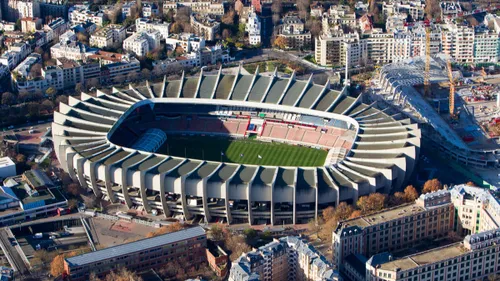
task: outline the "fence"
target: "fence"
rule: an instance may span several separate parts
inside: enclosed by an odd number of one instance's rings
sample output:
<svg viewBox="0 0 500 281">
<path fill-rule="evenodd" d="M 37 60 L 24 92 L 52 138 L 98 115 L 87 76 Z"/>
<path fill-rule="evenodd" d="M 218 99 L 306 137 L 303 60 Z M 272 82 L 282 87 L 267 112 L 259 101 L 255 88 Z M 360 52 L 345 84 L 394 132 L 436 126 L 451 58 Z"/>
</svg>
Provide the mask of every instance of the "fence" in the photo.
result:
<svg viewBox="0 0 500 281">
<path fill-rule="evenodd" d="M 113 221 L 117 221 L 123 218 L 113 215 L 105 214 L 97 212 L 93 212 L 84 210 L 78 210 L 82 213 L 90 214 L 90 215 Z M 156 228 L 160 228 L 163 224 L 169 224 L 166 222 L 162 222 L 158 221 L 152 222 L 140 219 L 132 218 L 130 221 L 135 223 L 144 225 Z"/>
</svg>

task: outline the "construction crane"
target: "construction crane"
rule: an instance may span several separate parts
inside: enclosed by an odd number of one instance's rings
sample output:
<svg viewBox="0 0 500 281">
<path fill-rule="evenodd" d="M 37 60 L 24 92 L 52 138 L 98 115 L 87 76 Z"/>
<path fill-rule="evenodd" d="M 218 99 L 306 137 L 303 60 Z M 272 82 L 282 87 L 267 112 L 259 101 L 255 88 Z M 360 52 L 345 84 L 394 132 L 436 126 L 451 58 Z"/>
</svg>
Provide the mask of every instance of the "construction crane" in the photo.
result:
<svg viewBox="0 0 500 281">
<path fill-rule="evenodd" d="M 425 60 L 424 81 L 424 96 L 429 98 L 430 94 L 430 75 L 431 53 L 430 49 L 431 39 L 431 32 L 430 23 L 428 20 L 424 22 L 426 27 L 425 30 L 426 34 L 425 51 Z"/>
<path fill-rule="evenodd" d="M 450 87 L 449 94 L 449 113 L 451 118 L 456 120 L 458 116 L 455 112 L 455 86 L 452 71 L 450 56 L 448 55 L 446 58 L 447 67 L 447 71 L 450 85 L 448 86 Z"/>
</svg>

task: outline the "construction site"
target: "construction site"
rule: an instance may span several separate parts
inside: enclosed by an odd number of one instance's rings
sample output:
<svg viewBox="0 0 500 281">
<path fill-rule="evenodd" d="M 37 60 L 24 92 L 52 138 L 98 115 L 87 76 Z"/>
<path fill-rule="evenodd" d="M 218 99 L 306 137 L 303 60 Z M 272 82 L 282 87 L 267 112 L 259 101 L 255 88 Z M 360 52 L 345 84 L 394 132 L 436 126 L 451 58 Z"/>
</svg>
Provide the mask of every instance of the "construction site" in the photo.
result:
<svg viewBox="0 0 500 281">
<path fill-rule="evenodd" d="M 432 142 L 450 157 L 467 166 L 490 168 L 498 166 L 497 152 L 500 148 L 499 136 L 500 120 L 498 112 L 498 87 L 492 83 L 488 83 L 486 72 L 482 69 L 476 72 L 466 71 L 459 67 L 454 68 L 452 62 L 446 54 L 438 54 L 433 56 L 418 57 L 396 63 L 383 66 L 372 81 L 372 97 L 383 100 L 396 108 L 407 117 L 420 124 L 424 132 L 423 136 Z"/>
</svg>

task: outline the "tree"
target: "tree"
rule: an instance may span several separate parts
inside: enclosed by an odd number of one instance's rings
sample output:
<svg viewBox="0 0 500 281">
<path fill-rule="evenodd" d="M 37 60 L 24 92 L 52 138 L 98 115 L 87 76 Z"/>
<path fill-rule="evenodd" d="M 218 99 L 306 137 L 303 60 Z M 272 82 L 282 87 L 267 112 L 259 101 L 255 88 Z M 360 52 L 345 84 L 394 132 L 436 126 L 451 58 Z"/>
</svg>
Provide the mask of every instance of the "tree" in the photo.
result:
<svg viewBox="0 0 500 281">
<path fill-rule="evenodd" d="M 286 38 L 282 36 L 277 36 L 273 43 L 273 45 L 276 47 L 280 49 L 285 49 L 287 46 L 287 40 Z"/>
<path fill-rule="evenodd" d="M 432 179 L 425 182 L 422 191 L 422 193 L 425 193 L 434 192 L 443 188 L 442 184 L 441 183 L 438 179 Z"/>
<path fill-rule="evenodd" d="M 87 83 L 86 83 L 88 87 L 92 88 L 93 87 L 98 87 L 100 86 L 100 82 L 98 78 L 92 78 L 90 79 L 89 79 Z"/>
<path fill-rule="evenodd" d="M 222 39 L 226 40 L 231 37 L 232 33 L 231 30 L 226 28 L 226 30 L 225 28 L 222 32 Z"/>
<path fill-rule="evenodd" d="M 257 231 L 255 229 L 248 227 L 250 228 L 246 228 L 243 232 L 246 238 L 248 239 L 252 239 L 256 237 L 257 235 Z"/>
<path fill-rule="evenodd" d="M 54 99 L 55 96 L 57 92 L 55 88 L 51 87 L 49 87 L 45 92 L 50 99 Z"/>
<path fill-rule="evenodd" d="M 296 2 L 296 6 L 299 13 L 299 17 L 303 19 L 305 19 L 306 18 L 308 14 L 308 10 L 310 6 L 311 2 L 310 0 L 297 0 Z"/>
<path fill-rule="evenodd" d="M 387 203 L 391 206 L 397 206 L 405 203 L 406 201 L 406 197 L 404 193 L 402 192 L 397 192 L 393 195 L 389 197 L 389 203 Z"/>
<path fill-rule="evenodd" d="M 51 112 L 53 110 L 54 106 L 52 102 L 48 100 L 46 100 L 42 102 L 41 107 L 42 105 L 42 110 L 44 110 L 48 112 Z"/>
<path fill-rule="evenodd" d="M 105 279 L 102 281 L 143 281 L 142 277 L 138 276 L 135 272 L 132 272 L 128 270 L 124 267 L 122 267 L 116 271 L 117 272 L 113 271 L 106 275 Z"/>
<path fill-rule="evenodd" d="M 427 19 L 432 20 L 440 19 L 441 13 L 440 1 L 436 0 L 426 0 L 425 3 L 425 12 Z"/>
<path fill-rule="evenodd" d="M 61 103 L 67 104 L 68 102 L 68 97 L 63 95 L 60 95 L 59 97 L 58 95 L 55 101 L 57 106 Z"/>
<path fill-rule="evenodd" d="M 170 33 L 177 34 L 181 33 L 182 31 L 182 29 L 179 23 L 175 22 L 170 26 Z"/>
<path fill-rule="evenodd" d="M 58 254 L 53 260 L 50 265 L 50 273 L 53 277 L 57 277 L 61 275 L 64 271 L 64 255 L 62 254 Z"/>
<path fill-rule="evenodd" d="M 25 155 L 21 154 L 17 154 L 16 158 L 16 162 L 18 163 L 22 163 L 26 162 L 26 158 Z"/>
<path fill-rule="evenodd" d="M 82 83 L 77 83 L 75 86 L 75 91 L 77 94 L 81 94 L 82 90 L 83 92 L 83 87 Z"/>
<path fill-rule="evenodd" d="M 72 199 L 68 200 L 68 208 L 71 210 L 76 210 L 78 206 L 78 201 L 75 199 Z"/>
<path fill-rule="evenodd" d="M 313 37 L 317 37 L 321 34 L 322 28 L 322 24 L 320 20 L 316 19 L 308 19 L 310 20 L 306 21 L 306 25 L 307 29 L 309 29 L 310 32 Z"/>
<path fill-rule="evenodd" d="M 229 11 L 222 16 L 222 21 L 224 24 L 229 25 L 231 26 L 235 24 L 236 13 L 234 9 L 231 8 Z"/>
<path fill-rule="evenodd" d="M 365 196 L 360 197 L 357 202 L 357 205 L 363 214 L 367 214 L 373 212 L 381 210 L 384 208 L 386 199 L 386 195 L 379 193 L 372 193 L 371 195 Z"/>
<path fill-rule="evenodd" d="M 274 25 L 277 25 L 279 22 L 281 18 L 282 17 L 278 14 L 274 13 L 273 15 L 272 13 L 272 21 Z"/>
<path fill-rule="evenodd" d="M 151 79 L 151 73 L 149 69 L 145 68 L 141 70 L 141 74 L 143 78 L 143 79 L 147 80 Z"/>
<path fill-rule="evenodd" d="M 2 95 L 2 99 L 1 101 L 3 105 L 11 105 L 15 103 L 16 101 L 16 97 L 13 93 L 9 92 L 4 92 Z"/>
<path fill-rule="evenodd" d="M 352 219 L 362 216 L 362 214 L 360 210 L 356 210 L 352 212 L 349 218 L 350 219 Z"/>
<path fill-rule="evenodd" d="M 177 11 L 176 15 L 175 16 L 175 22 L 183 24 L 189 24 L 190 20 L 191 11 L 190 7 L 180 7 Z"/>
<path fill-rule="evenodd" d="M 71 183 L 67 185 L 66 190 L 67 193 L 73 195 L 73 196 L 77 196 L 79 194 L 80 186 L 78 183 Z"/>
<path fill-rule="evenodd" d="M 39 77 L 41 76 L 42 65 L 41 63 L 37 63 L 31 66 L 28 76 L 32 78 Z"/>
<path fill-rule="evenodd" d="M 405 197 L 405 201 L 408 202 L 412 202 L 416 200 L 419 196 L 419 195 L 415 187 L 411 185 L 408 185 L 404 190 Z"/>
<path fill-rule="evenodd" d="M 338 220 L 344 220 L 349 218 L 354 211 L 354 210 L 353 206 L 349 205 L 345 202 L 341 202 L 337 207 L 335 210 L 336 215 L 335 215 Z"/>
<path fill-rule="evenodd" d="M 34 51 L 34 52 L 38 54 L 43 55 L 44 51 L 41 47 L 39 47 L 39 46 L 35 48 Z"/>
<path fill-rule="evenodd" d="M 274 0 L 272 1 L 271 10 L 273 12 L 271 13 L 280 15 L 282 13 L 282 9 L 283 5 L 282 4 L 282 0 Z"/>
<path fill-rule="evenodd" d="M 180 223 L 181 222 L 175 222 L 169 225 L 160 227 L 158 230 L 150 232 L 145 236 L 148 238 L 149 238 L 165 234 L 173 232 L 179 231 L 185 228 L 185 225 Z"/>
<path fill-rule="evenodd" d="M 330 206 L 322 210 L 323 219 L 326 221 L 328 221 L 334 218 L 336 214 L 335 209 L 331 206 Z"/>
<path fill-rule="evenodd" d="M 121 17 L 122 13 L 121 13 L 123 5 L 121 3 L 117 3 L 114 8 L 113 10 L 108 13 L 108 18 L 112 24 L 116 24 Z"/>
<path fill-rule="evenodd" d="M 225 240 L 225 245 L 227 249 L 231 252 L 230 255 L 230 260 L 233 261 L 237 259 L 237 258 L 241 256 L 241 254 L 251 251 L 251 247 L 246 243 L 244 238 L 240 235 L 228 235 Z"/>
<path fill-rule="evenodd" d="M 210 229 L 210 233 L 213 240 L 218 241 L 222 241 L 224 238 L 224 229 L 222 225 L 218 224 L 214 224 Z"/>
<path fill-rule="evenodd" d="M 82 43 L 86 45 L 89 45 L 89 36 L 86 34 L 82 32 L 78 32 L 80 33 L 77 33 L 77 40 Z"/>
</svg>

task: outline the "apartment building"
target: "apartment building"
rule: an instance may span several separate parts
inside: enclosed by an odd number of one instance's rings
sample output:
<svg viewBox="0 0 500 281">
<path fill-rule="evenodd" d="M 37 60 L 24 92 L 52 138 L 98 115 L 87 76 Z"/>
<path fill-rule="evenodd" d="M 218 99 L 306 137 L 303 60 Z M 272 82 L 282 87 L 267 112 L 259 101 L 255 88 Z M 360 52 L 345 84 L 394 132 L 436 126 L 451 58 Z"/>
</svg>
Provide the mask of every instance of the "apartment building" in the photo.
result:
<svg viewBox="0 0 500 281">
<path fill-rule="evenodd" d="M 147 18 L 160 15 L 159 14 L 159 8 L 157 4 L 153 2 L 154 3 L 143 3 L 142 6 L 142 16 Z"/>
<path fill-rule="evenodd" d="M 211 16 L 193 13 L 190 17 L 190 21 L 192 29 L 194 34 L 204 37 L 207 41 L 212 41 L 216 39 L 216 35 L 220 32 L 220 22 L 218 22 L 216 18 Z"/>
<path fill-rule="evenodd" d="M 100 11 L 91 11 L 88 5 L 74 5 L 69 9 L 68 14 L 69 21 L 73 25 L 83 24 L 87 22 L 91 22 L 99 26 L 103 26 L 103 21 L 104 23 L 105 17 L 104 12 Z"/>
<path fill-rule="evenodd" d="M 472 63 L 474 60 L 473 56 L 474 52 L 474 29 L 471 27 L 450 23 L 442 26 L 442 51 L 446 54 L 450 55 L 456 61 L 462 63 Z"/>
<path fill-rule="evenodd" d="M 47 17 L 58 18 L 62 18 L 66 20 L 68 19 L 68 7 L 67 0 L 41 0 L 40 3 L 40 9 L 41 17 L 45 19 Z"/>
<path fill-rule="evenodd" d="M 90 36 L 90 45 L 95 47 L 102 48 L 116 48 L 121 46 L 126 37 L 126 29 L 123 25 L 115 24 L 110 24 L 98 30 Z"/>
<path fill-rule="evenodd" d="M 2 199 L 0 205 L 0 226 L 5 226 L 10 225 L 39 217 L 44 217 L 57 214 L 58 208 L 67 208 L 67 199 L 63 196 L 52 182 L 44 173 L 37 170 L 29 170 L 23 174 L 7 178 L 3 181 L 0 190 L 2 194 Z M 38 185 L 33 185 L 34 182 L 39 183 L 43 183 L 43 186 Z"/>
<path fill-rule="evenodd" d="M 412 36 L 411 47 L 411 57 L 421 56 L 425 56 L 426 52 L 426 33 L 425 26 L 419 23 L 414 25 L 410 30 Z M 431 56 L 441 52 L 441 43 L 443 39 L 442 37 L 441 28 L 439 25 L 431 25 L 430 39 L 430 50 Z"/>
<path fill-rule="evenodd" d="M 156 30 L 149 30 L 147 31 L 137 32 L 123 41 L 123 49 L 129 52 L 131 52 L 139 56 L 145 56 L 146 54 L 159 47 L 160 45 L 161 34 Z"/>
<path fill-rule="evenodd" d="M 490 30 L 485 27 L 477 26 L 479 27 L 475 27 L 474 34 L 474 48 L 473 58 L 475 63 L 487 63 L 489 62 L 494 63 L 498 62 L 498 58 L 500 55 L 500 48 L 499 50 L 500 43 L 498 35 L 494 30 Z"/>
<path fill-rule="evenodd" d="M 451 194 L 447 191 L 439 191 L 422 195 L 413 203 L 403 205 L 366 216 L 344 221 L 339 224 L 333 233 L 332 243 L 333 255 L 333 263 L 341 269 L 343 269 L 345 258 L 349 255 L 361 254 L 368 257 L 375 254 L 391 250 L 397 250 L 411 247 L 421 242 L 425 238 L 430 239 L 443 236 L 453 229 L 454 223 L 454 214 L 455 210 L 451 200 Z"/>
<path fill-rule="evenodd" d="M 373 63 L 380 64 L 385 64 L 393 61 L 394 47 L 394 33 L 384 33 L 379 29 L 373 29 L 372 32 L 363 34 L 363 40 L 367 47 L 367 58 L 371 60 Z"/>
<path fill-rule="evenodd" d="M 248 14 L 248 18 L 245 26 L 245 30 L 248 34 L 249 39 L 249 43 L 252 45 L 257 45 L 261 43 L 261 22 L 259 17 L 253 8 Z"/>
<path fill-rule="evenodd" d="M 131 14 L 138 11 L 138 4 L 134 1 L 130 1 L 132 2 L 127 2 L 122 5 L 122 20 L 133 15 Z"/>
<path fill-rule="evenodd" d="M 425 12 L 425 1 L 419 0 L 421 1 L 412 1 L 406 0 L 404 1 L 391 1 L 383 2 L 382 9 L 383 14 L 387 16 L 398 14 L 404 14 L 411 17 L 415 21 L 419 21 L 424 20 Z"/>
<path fill-rule="evenodd" d="M 340 25 L 341 26 L 349 26 L 351 27 L 356 26 L 356 16 L 349 6 L 343 5 L 332 5 L 329 9 L 326 14 L 323 15 L 323 22 L 322 20 L 323 27 L 323 31 L 326 32 L 329 27 Z"/>
<path fill-rule="evenodd" d="M 45 25 L 44 24 L 43 31 L 45 32 L 46 36 L 47 42 L 58 41 L 59 41 L 59 37 L 67 31 L 69 27 L 68 23 L 62 18 L 56 18 L 49 23 Z"/>
<path fill-rule="evenodd" d="M 311 33 L 305 30 L 305 26 L 301 19 L 294 15 L 287 15 L 282 19 L 282 23 L 279 30 L 279 36 L 286 38 L 287 49 L 299 49 L 305 47 L 310 48 L 311 44 Z"/>
<path fill-rule="evenodd" d="M 137 73 L 141 71 L 140 62 L 136 58 L 131 56 L 128 54 L 121 54 L 109 52 L 101 51 L 101 50 L 87 57 L 87 61 L 94 61 L 101 65 L 100 78 L 102 82 L 112 82 L 116 80 L 116 78 L 122 75 L 125 76 L 133 72 Z M 96 73 L 88 70 L 89 76 L 91 72 L 92 73 Z"/>
<path fill-rule="evenodd" d="M 342 279 L 327 260 L 309 244 L 300 238 L 288 236 L 279 239 L 275 239 L 271 242 L 259 248 L 247 253 L 242 254 L 232 265 L 229 276 L 229 281 L 264 280 L 274 281 L 289 280 L 338 281 Z"/>
<path fill-rule="evenodd" d="M 77 41 L 75 33 L 71 31 L 68 31 L 60 36 L 60 42 L 54 45 L 50 48 L 51 54 L 52 59 L 62 58 L 66 58 L 78 61 L 79 60 L 85 60 L 86 57 L 94 53 L 96 51 L 89 48 L 80 42 Z"/>
<path fill-rule="evenodd" d="M 192 266 L 197 266 L 206 262 L 206 254 L 207 240 L 205 230 L 201 227 L 197 226 L 183 230 L 112 247 L 65 259 L 64 264 L 64 272 L 73 281 L 80 281 L 89 280 L 89 276 L 92 272 L 101 278 L 111 271 L 123 267 L 127 268 L 134 271 L 143 271 L 151 268 L 156 269 L 167 266 L 171 262 L 184 262 Z"/>
<path fill-rule="evenodd" d="M 205 38 L 203 37 L 195 36 L 194 34 L 190 33 L 183 33 L 181 34 L 174 34 L 170 36 L 165 40 L 166 44 L 172 46 L 170 47 L 175 48 L 178 46 L 182 47 L 186 53 L 195 52 L 196 52 L 205 48 Z"/>
<path fill-rule="evenodd" d="M 5 14 L 8 21 L 14 22 L 18 19 L 22 18 L 35 17 L 41 17 L 40 10 L 40 2 L 37 0 L 7 0 L 7 9 Z"/>
<path fill-rule="evenodd" d="M 446 199 L 453 207 L 453 218 L 452 226 L 448 231 L 455 231 L 461 235 L 466 235 L 464 239 L 460 242 L 448 244 L 417 253 L 405 256 L 395 256 L 388 252 L 377 253 L 368 259 L 361 255 L 352 253 L 345 258 L 344 273 L 353 280 L 402 281 L 415 281 L 420 280 L 425 281 L 436 280 L 449 281 L 484 280 L 490 276 L 500 274 L 500 203 L 496 194 L 486 189 L 464 185 L 458 185 L 448 190 L 438 191 L 442 194 L 448 193 L 450 197 Z M 432 206 L 443 204 L 441 199 L 431 193 L 427 196 L 436 197 Z M 443 214 L 435 214 L 429 213 L 431 219 L 439 221 L 439 217 L 443 218 Z"/>
<path fill-rule="evenodd" d="M 33 33 L 41 29 L 42 25 L 42 20 L 39 18 L 33 18 L 30 17 L 26 18 L 22 18 L 20 19 L 21 23 L 21 31 L 24 33 L 29 33 L 27 32 Z"/>
<path fill-rule="evenodd" d="M 13 69 L 23 60 L 31 53 L 31 49 L 28 43 L 26 42 L 20 43 L 22 42 L 17 42 L 19 43 L 14 43 L 8 46 L 8 50 L 1 55 L 0 58 L 0 64 L 7 66 L 9 69 Z"/>
<path fill-rule="evenodd" d="M 149 30 L 156 30 L 160 32 L 161 38 L 161 39 L 165 39 L 169 37 L 169 33 L 170 23 L 152 20 L 147 18 L 137 18 L 135 22 L 136 26 L 136 30 L 137 32 L 141 32 Z"/>
<path fill-rule="evenodd" d="M 213 15 L 220 16 L 224 15 L 225 11 L 225 7 L 224 2 L 210 1 L 167 1 L 163 3 L 163 13 L 167 13 L 169 10 L 173 10 L 175 12 L 182 7 L 189 7 L 193 13 L 208 15 Z"/>
</svg>

